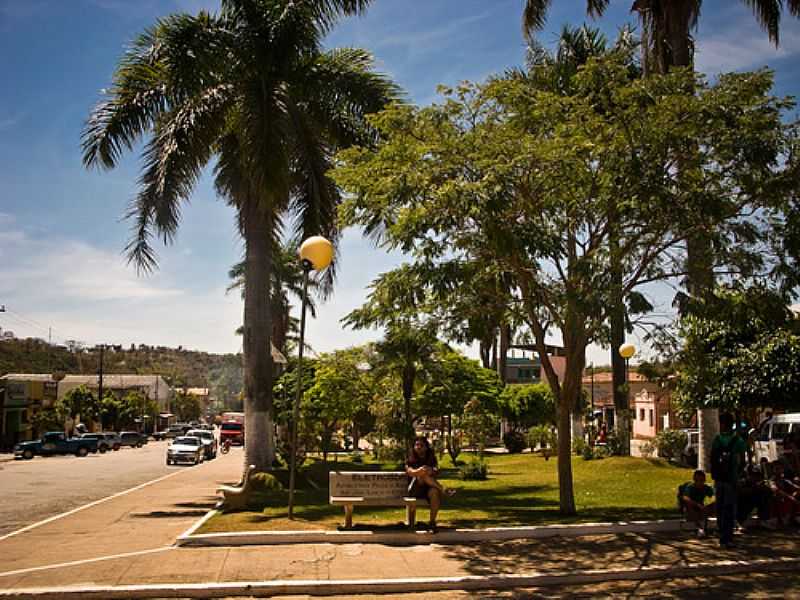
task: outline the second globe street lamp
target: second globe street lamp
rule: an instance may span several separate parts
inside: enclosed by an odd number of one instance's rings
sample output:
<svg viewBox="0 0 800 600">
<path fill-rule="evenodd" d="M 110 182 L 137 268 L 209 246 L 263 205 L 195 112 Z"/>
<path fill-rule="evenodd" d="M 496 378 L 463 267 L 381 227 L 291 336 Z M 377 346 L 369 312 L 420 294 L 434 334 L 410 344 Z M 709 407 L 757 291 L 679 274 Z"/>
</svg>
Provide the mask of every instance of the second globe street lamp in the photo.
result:
<svg viewBox="0 0 800 600">
<path fill-rule="evenodd" d="M 331 263 L 333 256 L 333 246 L 326 238 L 319 236 L 314 236 L 305 240 L 301 245 L 299 251 L 303 273 L 303 287 L 301 309 L 300 333 L 296 382 L 296 392 L 293 406 L 292 419 L 290 467 L 288 513 L 288 519 L 293 519 L 294 496 L 296 477 L 296 465 L 300 402 L 302 390 L 302 367 L 304 344 L 304 334 L 306 314 L 307 290 L 310 270 L 320 271 L 324 269 Z"/>
</svg>

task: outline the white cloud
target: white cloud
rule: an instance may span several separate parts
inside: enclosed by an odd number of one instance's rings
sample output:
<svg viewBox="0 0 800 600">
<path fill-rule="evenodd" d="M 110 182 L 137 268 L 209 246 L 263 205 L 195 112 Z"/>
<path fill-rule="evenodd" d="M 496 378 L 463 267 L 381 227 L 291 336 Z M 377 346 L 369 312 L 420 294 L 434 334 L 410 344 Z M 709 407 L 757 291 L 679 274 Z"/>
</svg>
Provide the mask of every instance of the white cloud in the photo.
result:
<svg viewBox="0 0 800 600">
<path fill-rule="evenodd" d="M 26 231 L 5 229 L 0 231 L 0 255 L 4 258 L 0 267 L 0 292 L 7 296 L 19 296 L 27 293 L 34 294 L 39 298 L 86 301 L 127 300 L 170 297 L 182 294 L 180 290 L 156 285 L 145 279 L 137 278 L 133 269 L 128 268 L 120 255 L 96 248 L 83 241 L 59 239 L 34 239 Z"/>
<path fill-rule="evenodd" d="M 701 33 L 697 38 L 696 64 L 699 71 L 713 76 L 719 73 L 762 67 L 777 60 L 793 56 L 800 53 L 800 23 L 787 14 L 781 22 L 781 36 L 780 45 L 777 49 L 759 25 L 751 13 L 747 12 L 739 18 L 734 20 L 732 26 L 720 30 L 715 34 L 706 36 Z"/>
</svg>

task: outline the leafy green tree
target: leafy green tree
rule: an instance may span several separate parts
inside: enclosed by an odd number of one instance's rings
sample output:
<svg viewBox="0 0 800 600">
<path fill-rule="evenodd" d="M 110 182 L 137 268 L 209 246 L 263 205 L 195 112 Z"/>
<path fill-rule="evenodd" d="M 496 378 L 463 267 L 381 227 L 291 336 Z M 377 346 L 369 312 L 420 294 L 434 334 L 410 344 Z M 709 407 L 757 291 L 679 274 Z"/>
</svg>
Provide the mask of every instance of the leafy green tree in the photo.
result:
<svg viewBox="0 0 800 600">
<path fill-rule="evenodd" d="M 507 385 L 500 394 L 497 400 L 500 416 L 507 420 L 515 430 L 527 431 L 535 425 L 554 423 L 556 419 L 555 402 L 549 386 L 545 383 L 514 385 Z"/>
<path fill-rule="evenodd" d="M 478 450 L 480 460 L 483 460 L 487 438 L 495 432 L 498 424 L 497 420 L 477 398 L 472 398 L 466 404 L 463 412 L 458 421 L 460 427 L 463 431 L 469 444 Z"/>
<path fill-rule="evenodd" d="M 675 68 L 693 68 L 695 43 L 691 33 L 698 28 L 701 12 L 702 0 L 635 0 L 630 11 L 638 13 L 642 37 L 642 65 L 644 74 L 657 73 L 664 74 Z M 695 219 L 703 221 L 704 227 L 697 229 L 687 238 L 685 269 L 686 289 L 688 294 L 695 297 L 711 296 L 715 283 L 715 265 L 725 264 L 726 259 L 732 258 L 730 254 L 717 251 L 727 245 L 719 241 L 723 234 L 719 229 L 719 203 L 710 203 L 704 194 L 689 199 L 694 205 Z M 782 210 L 785 230 L 776 243 L 780 258 L 777 274 L 787 279 L 790 287 L 800 280 L 799 258 L 800 223 L 797 219 L 797 203 L 789 200 Z M 780 39 L 780 23 L 784 10 L 784 2 L 775 0 L 744 0 L 771 41 L 778 47 Z M 526 0 L 523 16 L 523 30 L 528 38 L 543 27 L 551 0 Z M 693 178 L 691 161 L 686 155 L 693 151 L 690 144 L 676 151 L 676 169 L 687 178 Z M 603 15 L 609 4 L 609 0 L 587 0 L 586 12 L 595 17 Z M 800 0 L 787 0 L 785 7 L 789 14 L 800 18 Z M 708 413 L 700 413 L 700 431 L 713 430 L 717 424 L 710 422 Z M 616 395 L 622 373 L 621 361 L 615 356 L 614 378 Z M 619 346 L 620 325 L 612 328 L 612 350 Z M 693 87 L 687 83 L 685 93 L 692 93 Z"/>
<path fill-rule="evenodd" d="M 352 429 L 355 419 L 369 407 L 371 387 L 365 380 L 365 375 L 360 367 L 365 355 L 357 347 L 320 356 L 317 361 L 313 384 L 305 393 L 303 397 L 302 410 L 304 418 L 315 424 L 320 439 L 323 457 L 326 461 L 333 437 L 340 428 Z"/>
<path fill-rule="evenodd" d="M 467 85 L 447 91 L 444 103 L 425 108 L 393 107 L 372 119 L 383 136 L 379 149 L 356 148 L 343 152 L 334 177 L 353 196 L 341 207 L 344 223 L 364 226 L 368 233 L 377 233 L 384 245 L 409 252 L 430 271 L 456 257 L 494 264 L 514 277 L 514 296 L 533 335 L 544 374 L 558 407 L 560 508 L 563 514 L 575 513 L 570 456 L 570 417 L 580 397 L 586 345 L 603 337 L 611 304 L 609 240 L 612 228 L 619 238 L 618 255 L 623 261 L 622 298 L 647 282 L 673 275 L 673 256 L 704 221 L 695 220 L 685 198 L 703 195 L 710 202 L 725 198 L 724 219 L 735 209 L 741 215 L 763 198 L 763 190 L 779 185 L 784 175 L 777 163 L 792 128 L 781 123 L 780 116 L 790 103 L 768 97 L 772 77 L 767 73 L 725 76 L 714 87 L 695 81 L 685 72 L 631 81 L 626 60 L 613 56 L 592 60 L 576 74 L 575 93 L 564 96 L 537 90 L 518 78 L 502 78 L 483 86 Z M 676 176 L 672 150 L 687 145 L 697 148 L 692 179 Z M 557 330 L 565 347 L 566 372 L 559 378 L 546 349 L 551 328 Z M 688 99 L 684 92 L 688 80 L 698 87 L 698 94 Z M 391 296 L 382 304 L 392 306 Z"/>
<path fill-rule="evenodd" d="M 87 386 L 81 385 L 66 392 L 64 396 L 61 400 L 57 401 L 55 407 L 57 412 L 64 416 L 74 420 L 79 419 L 83 422 L 94 421 L 98 421 L 101 414 L 101 406 L 94 393 L 89 390 Z"/>
<path fill-rule="evenodd" d="M 172 409 L 180 422 L 185 422 L 198 421 L 201 415 L 202 409 L 200 400 L 195 396 L 191 394 L 182 394 L 178 393 L 175 397 L 172 403 Z"/>
<path fill-rule="evenodd" d="M 415 295 L 405 278 L 387 278 L 383 276 L 372 283 L 372 289 L 364 305 L 348 314 L 342 321 L 347 326 L 358 329 L 382 326 L 385 332 L 383 339 L 374 345 L 377 367 L 381 372 L 391 372 L 398 376 L 401 382 L 403 405 L 403 418 L 401 438 L 405 443 L 407 451 L 410 451 L 414 434 L 414 416 L 412 412 L 412 403 L 415 387 L 420 383 L 419 376 L 424 372 L 426 363 L 436 350 L 439 343 L 437 336 L 438 327 L 435 321 L 417 313 L 413 307 L 415 303 L 413 299 L 397 297 L 398 293 Z"/>
<path fill-rule="evenodd" d="M 470 359 L 442 344 L 428 361 L 425 379 L 416 396 L 417 412 L 423 416 L 440 418 L 446 425 L 446 442 L 448 452 L 453 460 L 459 455 L 460 443 L 454 438 L 453 423 L 453 416 L 462 414 L 468 400 L 474 398 L 489 411 L 495 412 L 502 384 L 495 371 L 484 368 L 476 361 Z"/>
<path fill-rule="evenodd" d="M 321 0 L 314 2 L 294 2 L 290 0 L 222 0 L 220 13 L 176 14 L 162 19 L 138 37 L 119 63 L 108 94 L 92 112 L 83 133 L 83 163 L 88 167 L 115 168 L 125 150 L 132 150 L 146 134 L 140 189 L 128 212 L 134 224 L 134 236 L 127 248 L 129 259 L 146 272 L 157 266 L 151 238 L 155 235 L 171 243 L 179 226 L 181 203 L 188 200 L 204 166 L 213 161 L 216 191 L 235 211 L 245 250 L 244 363 L 247 440 L 244 461 L 262 471 L 271 467 L 274 456 L 272 416 L 273 365 L 270 349 L 272 314 L 269 291 L 276 241 L 286 221 L 292 222 L 295 239 L 321 234 L 336 242 L 338 238 L 334 216 L 341 195 L 326 175 L 334 150 L 356 143 L 372 143 L 375 135 L 365 123 L 365 114 L 380 109 L 399 94 L 387 79 L 372 70 L 372 56 L 359 49 L 323 50 L 322 39 L 343 16 L 364 12 L 370 0 Z"/>
<path fill-rule="evenodd" d="M 59 413 L 56 408 L 45 408 L 34 413 L 31 418 L 31 422 L 34 438 L 40 437 L 43 433 L 51 431 L 63 431 L 64 427 L 64 415 Z"/>
<path fill-rule="evenodd" d="M 677 358 L 676 400 L 686 409 L 713 407 L 733 411 L 754 408 L 770 407 L 792 410 L 800 407 L 800 323 L 797 318 L 786 306 L 782 296 L 762 287 L 740 289 L 719 288 L 699 314 L 690 313 L 680 321 L 678 331 L 683 344 Z M 702 355 L 704 362 L 697 360 Z"/>
</svg>

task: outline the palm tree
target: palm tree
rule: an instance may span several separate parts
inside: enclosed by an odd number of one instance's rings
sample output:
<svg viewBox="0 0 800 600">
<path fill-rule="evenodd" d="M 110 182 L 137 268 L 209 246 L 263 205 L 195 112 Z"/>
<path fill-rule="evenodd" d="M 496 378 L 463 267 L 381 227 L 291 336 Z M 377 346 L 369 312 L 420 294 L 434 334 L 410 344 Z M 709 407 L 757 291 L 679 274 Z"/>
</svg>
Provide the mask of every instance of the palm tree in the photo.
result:
<svg viewBox="0 0 800 600">
<path fill-rule="evenodd" d="M 429 323 L 425 324 L 415 319 L 399 319 L 387 324 L 384 338 L 375 344 L 378 360 L 378 369 L 395 373 L 400 375 L 403 403 L 403 435 L 407 453 L 411 450 L 415 433 L 412 411 L 412 399 L 418 379 L 440 344 L 436 336 L 436 327 Z"/>
<path fill-rule="evenodd" d="M 647 59 L 644 66 L 664 74 L 672 67 L 687 67 L 692 65 L 693 42 L 691 32 L 697 28 L 703 0 L 634 0 L 631 11 L 638 13 L 643 36 L 642 42 Z M 751 8 L 760 25 L 767 33 L 771 42 L 777 47 L 780 41 L 780 22 L 783 12 L 783 2 L 779 0 L 741 0 Z M 528 38 L 544 27 L 551 0 L 526 0 L 523 16 L 523 31 Z M 609 0 L 587 0 L 586 11 L 590 16 L 601 17 L 609 5 Z M 800 0 L 786 0 L 786 10 L 795 17 L 800 17 Z"/>
<path fill-rule="evenodd" d="M 341 194 L 326 174 L 335 151 L 350 144 L 374 142 L 374 133 L 364 118 L 398 97 L 398 89 L 384 76 L 373 71 L 372 56 L 360 49 L 323 50 L 320 42 L 342 16 L 363 13 L 371 0 L 221 0 L 221 13 L 177 14 L 162 19 L 138 37 L 116 67 L 112 88 L 90 114 L 82 136 L 84 166 L 114 169 L 123 153 L 147 136 L 138 193 L 127 212 L 133 223 L 133 237 L 127 247 L 129 260 L 145 272 L 157 266 L 151 239 L 156 235 L 166 243 L 173 242 L 180 222 L 182 202 L 188 200 L 203 168 L 213 160 L 216 191 L 236 211 L 237 223 L 245 245 L 244 358 L 245 362 L 246 464 L 254 464 L 260 470 L 270 469 L 274 458 L 272 414 L 273 367 L 269 341 L 272 325 L 269 286 L 277 240 L 288 224 L 297 240 L 316 233 L 336 241 L 335 211 Z"/>
<path fill-rule="evenodd" d="M 291 240 L 273 250 L 274 255 L 269 298 L 272 314 L 272 323 L 271 342 L 280 352 L 287 353 L 290 334 L 299 331 L 298 319 L 291 317 L 291 304 L 289 298 L 289 293 L 301 302 L 303 274 L 301 266 L 297 259 L 299 246 L 298 240 Z M 244 299 L 246 262 L 242 261 L 230 268 L 228 275 L 232 282 L 225 291 L 241 290 Z M 309 288 L 311 292 L 306 303 L 312 317 L 316 317 L 316 307 L 312 296 L 316 290 L 324 297 L 327 287 L 315 279 L 309 279 Z M 237 334 L 243 334 L 244 327 L 237 329 Z"/>
</svg>

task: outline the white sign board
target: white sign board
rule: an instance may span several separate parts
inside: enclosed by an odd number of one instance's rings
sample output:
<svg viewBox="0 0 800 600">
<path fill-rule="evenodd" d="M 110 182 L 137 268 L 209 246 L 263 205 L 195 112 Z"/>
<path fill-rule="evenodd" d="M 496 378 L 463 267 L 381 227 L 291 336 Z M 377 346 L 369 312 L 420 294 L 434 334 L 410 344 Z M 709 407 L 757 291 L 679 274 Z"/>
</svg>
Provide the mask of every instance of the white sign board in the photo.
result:
<svg viewBox="0 0 800 600">
<path fill-rule="evenodd" d="M 329 493 L 331 497 L 395 498 L 407 496 L 408 478 L 404 472 L 329 472 Z"/>
</svg>

